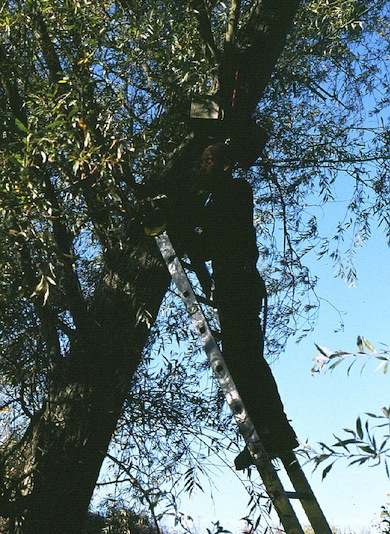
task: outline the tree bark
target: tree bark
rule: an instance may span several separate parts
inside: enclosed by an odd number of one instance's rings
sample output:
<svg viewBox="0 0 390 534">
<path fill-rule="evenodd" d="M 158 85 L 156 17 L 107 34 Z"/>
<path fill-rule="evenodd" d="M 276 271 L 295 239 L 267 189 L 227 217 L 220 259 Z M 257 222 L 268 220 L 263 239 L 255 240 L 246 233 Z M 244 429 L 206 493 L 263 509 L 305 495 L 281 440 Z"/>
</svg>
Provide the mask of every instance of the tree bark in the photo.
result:
<svg viewBox="0 0 390 534">
<path fill-rule="evenodd" d="M 92 305 L 83 324 L 78 326 L 65 366 L 57 370 L 51 385 L 52 393 L 38 419 L 32 422 L 29 430 L 30 436 L 24 451 L 29 475 L 25 481 L 22 502 L 18 507 L 24 518 L 22 532 L 28 534 L 74 534 L 81 531 L 92 494 L 113 433 L 129 390 L 132 377 L 138 366 L 142 352 L 169 282 L 169 276 L 155 252 L 154 240 L 146 241 L 143 250 L 137 250 L 138 258 L 137 267 L 127 267 L 126 280 L 118 274 L 120 270 L 106 272 Z"/>
<path fill-rule="evenodd" d="M 136 246 L 125 253 L 113 250 L 100 286 L 84 320 L 77 326 L 69 356 L 55 376 L 51 385 L 52 393 L 38 417 L 31 422 L 24 452 L 28 460 L 24 490 L 18 508 L 24 519 L 22 532 L 26 534 L 76 534 L 81 531 L 91 497 L 106 453 L 134 374 L 169 282 L 165 267 L 161 263 L 153 240 L 142 237 L 140 232 Z M 299 0 L 263 0 L 255 3 L 250 15 L 238 31 L 236 40 L 241 71 L 242 105 L 246 113 L 253 112 L 268 82 L 289 30 L 299 3 Z M 185 143 L 182 149 L 167 167 L 163 177 L 164 187 L 174 190 L 180 182 L 184 199 L 189 183 L 183 181 L 183 169 L 195 168 L 207 140 L 197 137 Z"/>
</svg>

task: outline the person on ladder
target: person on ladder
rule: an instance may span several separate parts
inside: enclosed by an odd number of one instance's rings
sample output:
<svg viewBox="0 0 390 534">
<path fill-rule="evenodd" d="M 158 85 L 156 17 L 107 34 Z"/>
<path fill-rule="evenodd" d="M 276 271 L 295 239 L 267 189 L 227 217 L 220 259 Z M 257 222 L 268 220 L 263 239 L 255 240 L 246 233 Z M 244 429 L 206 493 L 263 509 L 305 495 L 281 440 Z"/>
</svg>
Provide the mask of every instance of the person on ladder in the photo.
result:
<svg viewBox="0 0 390 534">
<path fill-rule="evenodd" d="M 214 299 L 218 309 L 221 327 L 223 356 L 250 417 L 268 454 L 274 458 L 298 446 L 297 438 L 287 419 L 272 372 L 264 357 L 264 338 L 259 316 L 266 297 L 265 286 L 256 266 L 258 258 L 255 230 L 253 224 L 253 194 L 251 186 L 246 180 L 232 178 L 232 162 L 229 155 L 229 146 L 223 142 L 210 145 L 205 149 L 202 159 L 202 188 L 210 193 L 201 212 L 197 237 L 197 253 L 203 261 L 211 261 L 215 286 Z M 247 447 L 235 459 L 236 470 L 241 470 L 250 466 L 253 462 Z"/>
<path fill-rule="evenodd" d="M 220 142 L 208 146 L 204 151 L 202 157 L 201 182 L 199 187 L 207 198 L 205 202 L 196 203 L 190 210 L 175 209 L 168 197 L 164 193 L 147 199 L 143 206 L 144 232 L 152 236 L 165 229 L 177 239 L 185 238 L 187 251 L 192 263 L 197 266 L 196 272 L 206 292 L 215 287 L 213 297 L 217 305 L 221 327 L 223 356 L 250 417 L 268 454 L 274 458 L 299 446 L 295 434 L 287 419 L 273 375 L 264 357 L 264 337 L 259 317 L 266 298 L 265 286 L 256 266 L 258 255 L 255 230 L 253 224 L 253 193 L 250 185 L 246 180 L 232 178 L 232 161 L 227 144 Z M 235 460 L 236 469 L 241 470 L 250 466 L 253 461 L 246 446 Z M 213 273 L 211 281 L 204 263 L 211 260 Z"/>
</svg>

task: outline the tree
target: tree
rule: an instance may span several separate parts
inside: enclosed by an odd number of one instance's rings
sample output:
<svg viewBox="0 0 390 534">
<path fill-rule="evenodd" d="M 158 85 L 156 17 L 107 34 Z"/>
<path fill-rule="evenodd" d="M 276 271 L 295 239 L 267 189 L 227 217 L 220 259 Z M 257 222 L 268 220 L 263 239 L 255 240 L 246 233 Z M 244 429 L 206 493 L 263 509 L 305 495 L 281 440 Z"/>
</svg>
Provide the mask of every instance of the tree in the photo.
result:
<svg viewBox="0 0 390 534">
<path fill-rule="evenodd" d="M 232 128 L 247 132 L 253 116 L 268 132 L 269 140 L 260 165 L 245 173 L 255 188 L 262 239 L 261 254 L 270 291 L 280 299 L 270 309 L 269 351 L 279 352 L 288 336 L 305 327 L 297 319 L 303 312 L 308 319 L 316 304 L 298 295 L 316 286 L 302 263 L 306 251 L 314 246 L 341 262 L 340 246 L 331 251 L 329 238 L 319 239 L 315 218 L 300 209 L 304 202 L 310 204 L 317 188 L 322 203 L 329 199 L 340 165 L 353 177 L 354 189 L 350 205 L 351 221 L 337 228 L 338 244 L 354 220 L 360 223 L 364 237 L 370 233 L 370 216 L 375 212 L 388 232 L 387 125 L 363 130 L 358 105 L 367 93 L 376 96 L 375 112 L 378 116 L 386 103 L 386 81 L 380 68 L 385 45 L 385 2 L 341 0 L 337 2 L 304 1 L 284 50 L 298 5 L 297 1 L 219 2 L 79 1 L 29 0 L 5 2 L 1 11 L 2 42 L 0 103 L 2 112 L 1 167 L 1 330 L 4 345 L 2 363 L 2 417 L 5 424 L 1 468 L 3 484 L 0 512 L 9 520 L 9 531 L 79 533 L 113 433 L 112 459 L 139 430 L 139 452 L 148 452 L 142 440 L 151 420 L 160 422 L 150 440 L 164 442 L 175 435 L 172 429 L 197 405 L 196 421 L 210 419 L 221 400 L 208 407 L 191 388 L 185 389 L 185 375 L 194 376 L 198 369 L 187 361 L 170 360 L 157 372 L 146 371 L 153 335 L 162 343 L 169 340 L 178 323 L 155 319 L 170 282 L 152 241 L 143 234 L 139 205 L 144 192 L 164 190 L 182 211 L 196 193 L 198 162 L 209 132 L 187 120 L 190 100 L 217 92 L 226 109 L 238 71 L 237 99 Z M 173 471 L 185 450 L 183 433 L 169 462 Z M 122 471 L 141 494 L 142 488 L 128 465 Z M 143 376 L 155 378 L 144 395 L 139 386 Z M 177 407 L 177 392 L 186 393 L 183 413 Z M 378 172 L 370 178 L 365 167 L 377 160 Z M 196 466 L 190 465 L 186 479 L 196 481 Z M 145 494 L 152 509 L 159 492 Z M 172 410 L 163 409 L 168 394 Z M 130 388 L 135 371 L 140 380 Z M 380 46 L 367 46 L 378 39 Z"/>
<path fill-rule="evenodd" d="M 202 44 L 215 55 L 218 45 L 208 41 L 210 18 L 201 2 L 178 11 L 175 2 L 160 4 L 120 2 L 24 2 L 10 2 L 2 12 L 4 37 L 1 52 L 5 144 L 2 157 L 7 166 L 2 178 L 4 226 L 2 249 L 11 251 L 3 260 L 5 300 L 18 300 L 17 308 L 12 307 L 2 329 L 10 355 L 15 354 L 8 367 L 8 380 L 20 383 L 17 398 L 6 399 L 6 404 L 18 401 L 28 422 L 14 447 L 5 453 L 4 465 L 12 466 L 14 453 L 22 457 L 18 480 L 7 474 L 3 499 L 5 514 L 23 520 L 23 532 L 76 532 L 80 530 L 100 469 L 151 328 L 168 285 L 168 277 L 157 256 L 152 241 L 144 237 L 137 205 L 137 184 L 165 172 L 161 182 L 176 189 L 180 166 L 190 169 L 205 143 L 204 138 L 185 145 L 176 160 L 169 157 L 190 131 L 183 114 L 187 90 L 203 86 L 209 67 L 202 66 Z M 252 111 L 268 80 L 299 2 L 291 2 L 288 10 L 280 11 L 278 3 L 256 4 L 240 30 L 247 47 L 242 56 L 244 66 L 248 56 L 262 67 L 258 76 L 248 78 L 248 112 Z M 266 60 L 257 60 L 260 44 L 267 50 Z M 195 73 L 196 83 L 181 79 Z M 224 69 L 231 65 L 221 59 Z"/>
</svg>

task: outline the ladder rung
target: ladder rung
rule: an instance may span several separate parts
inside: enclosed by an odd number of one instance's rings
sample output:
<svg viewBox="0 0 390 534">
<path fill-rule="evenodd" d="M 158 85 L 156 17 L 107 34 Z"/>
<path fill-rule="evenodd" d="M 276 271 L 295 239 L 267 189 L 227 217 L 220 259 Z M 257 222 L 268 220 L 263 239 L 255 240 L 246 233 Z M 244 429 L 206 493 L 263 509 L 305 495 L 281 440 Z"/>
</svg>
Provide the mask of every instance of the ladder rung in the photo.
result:
<svg viewBox="0 0 390 534">
<path fill-rule="evenodd" d="M 286 491 L 285 493 L 288 498 L 291 499 L 296 499 L 303 500 L 311 498 L 309 497 L 311 496 L 307 493 L 290 491 Z"/>
</svg>

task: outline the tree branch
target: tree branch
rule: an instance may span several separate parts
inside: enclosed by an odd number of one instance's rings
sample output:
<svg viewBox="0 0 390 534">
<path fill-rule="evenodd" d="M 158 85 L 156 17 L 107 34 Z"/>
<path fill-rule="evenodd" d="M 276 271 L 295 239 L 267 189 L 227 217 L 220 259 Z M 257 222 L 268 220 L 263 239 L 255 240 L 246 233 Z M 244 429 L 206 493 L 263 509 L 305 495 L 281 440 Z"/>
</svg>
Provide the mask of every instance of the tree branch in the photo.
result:
<svg viewBox="0 0 390 534">
<path fill-rule="evenodd" d="M 210 17 L 205 0 L 192 0 L 192 5 L 194 9 L 198 22 L 199 28 L 199 33 L 201 37 L 204 44 L 204 51 L 207 59 L 214 65 L 219 63 L 221 59 L 221 55 L 219 50 L 215 42 L 214 36 L 212 31 Z"/>
<path fill-rule="evenodd" d="M 27 118 L 25 110 L 23 106 L 23 101 L 21 97 L 16 83 L 17 75 L 14 69 L 12 69 L 10 58 L 8 57 L 4 46 L 0 43 L 0 63 L 1 67 L 0 74 L 0 80 L 5 92 L 12 112 L 15 118 L 19 120 L 22 124 L 27 125 Z"/>
<path fill-rule="evenodd" d="M 106 454 L 107 458 L 111 460 L 115 464 L 128 476 L 131 482 L 142 494 L 148 504 L 155 526 L 157 530 L 158 534 L 160 534 L 160 531 L 158 521 L 155 512 L 156 503 L 150 497 L 150 491 L 144 489 L 140 483 L 131 473 L 130 468 L 117 458 L 109 453 Z"/>
<path fill-rule="evenodd" d="M 103 248 L 108 247 L 107 238 L 107 230 L 110 225 L 110 216 L 109 211 L 102 200 L 106 196 L 95 189 L 94 184 L 91 186 L 90 179 L 91 175 L 87 164 L 83 164 L 86 176 L 81 182 L 81 187 L 85 196 L 90 215 Z M 36 26 L 42 53 L 49 71 L 49 75 L 52 82 L 57 84 L 57 89 L 60 95 L 65 93 L 65 85 L 58 84 L 62 71 L 61 62 L 56 52 L 42 14 L 38 9 L 34 9 L 34 19 Z M 89 115 L 97 115 L 96 108 L 91 109 L 93 104 L 95 104 L 91 88 L 93 83 L 88 69 L 80 67 L 78 70 L 78 75 L 82 81 L 82 87 L 87 89 L 82 92 L 81 103 L 84 116 L 81 117 L 86 124 L 87 129 L 102 143 L 106 141 L 93 125 Z M 81 128 L 77 136 L 80 147 L 82 147 L 85 141 L 85 135 Z M 67 175 L 71 175 L 70 168 Z"/>
<path fill-rule="evenodd" d="M 62 263 L 65 272 L 64 281 L 64 287 L 68 305 L 76 327 L 84 323 L 86 315 L 86 307 L 78 277 L 74 269 L 74 256 L 72 238 L 67 228 L 63 213 L 60 208 L 55 189 L 49 175 L 46 171 L 44 175 L 45 187 L 45 196 L 50 203 L 53 209 L 52 224 L 54 238 L 56 242 L 59 254 L 59 258 Z"/>
<path fill-rule="evenodd" d="M 239 56 L 238 60 L 239 80 L 239 85 L 237 93 L 237 108 L 244 113 L 252 114 L 260 99 L 274 70 L 277 60 L 285 45 L 288 34 L 292 26 L 295 15 L 300 4 L 300 0 L 257 0 L 246 20 L 240 27 L 237 33 L 236 43 Z"/>
<path fill-rule="evenodd" d="M 225 42 L 230 45 L 234 43 L 240 12 L 241 0 L 231 0 L 231 4 L 229 12 L 227 29 L 225 38 Z"/>
<path fill-rule="evenodd" d="M 56 84 L 61 77 L 62 73 L 62 69 L 60 61 L 57 55 L 52 41 L 49 34 L 41 12 L 37 9 L 34 8 L 34 12 L 33 16 L 35 20 L 38 35 L 42 51 L 49 73 L 52 82 Z"/>
<path fill-rule="evenodd" d="M 379 156 L 365 156 L 351 156 L 343 158 L 333 159 L 335 158 L 324 158 L 320 159 L 315 157 L 311 158 L 309 157 L 301 158 L 286 158 L 277 160 L 277 159 L 272 160 L 271 165 L 277 167 L 282 168 L 286 167 L 292 169 L 297 168 L 318 167 L 327 165 L 332 166 L 330 165 L 350 164 L 365 163 L 383 161 L 390 161 L 390 156 L 385 155 Z"/>
</svg>

